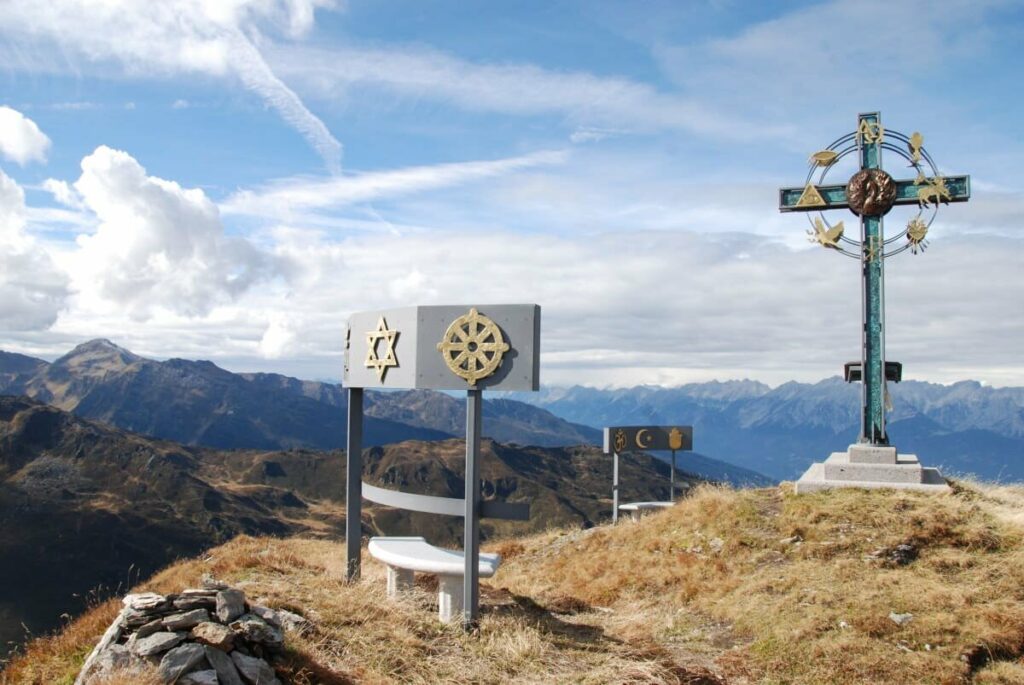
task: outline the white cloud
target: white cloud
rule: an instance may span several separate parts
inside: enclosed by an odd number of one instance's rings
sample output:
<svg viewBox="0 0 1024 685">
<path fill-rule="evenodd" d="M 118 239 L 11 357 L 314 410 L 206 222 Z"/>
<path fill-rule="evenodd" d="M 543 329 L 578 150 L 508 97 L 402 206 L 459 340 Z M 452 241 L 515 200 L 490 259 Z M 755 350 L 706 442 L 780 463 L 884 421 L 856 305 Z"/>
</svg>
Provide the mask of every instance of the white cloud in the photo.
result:
<svg viewBox="0 0 1024 685">
<path fill-rule="evenodd" d="M 45 162 L 48 151 L 51 145 L 51 141 L 39 128 L 36 123 L 19 112 L 6 106 L 0 106 L 0 154 L 22 166 L 31 161 Z"/>
<path fill-rule="evenodd" d="M 341 144 L 288 86 L 276 76 L 264 60 L 254 41 L 262 39 L 258 28 L 266 24 L 295 38 L 312 28 L 314 9 L 336 4 L 330 0 L 170 0 L 163 2 L 140 0 L 95 3 L 78 0 L 51 0 L 42 3 L 31 0 L 13 0 L 0 4 L 0 35 L 5 35 L 14 47 L 7 54 L 9 64 L 26 66 L 35 60 L 52 62 L 53 45 L 66 60 L 93 63 L 117 63 L 129 75 L 159 76 L 197 73 L 215 77 L 236 76 L 246 88 L 260 96 L 322 156 L 329 169 L 336 172 L 340 168 Z"/>
<path fill-rule="evenodd" d="M 217 208 L 200 189 L 185 189 L 174 182 L 147 176 L 144 168 L 127 153 L 101 146 L 82 161 L 82 175 L 74 185 L 84 204 L 100 219 L 95 233 L 78 237 L 79 250 L 72 257 L 74 285 L 84 303 L 113 307 L 139 319 L 146 319 L 160 309 L 188 316 L 206 316 L 216 305 L 231 301 L 256 282 L 273 274 L 273 266 L 266 256 L 244 240 L 225 236 Z"/>
<path fill-rule="evenodd" d="M 0 169 L 0 329 L 10 332 L 43 330 L 52 325 L 64 305 L 67 294 L 67 279 L 55 266 L 49 256 L 25 230 L 25 214 L 24 191 Z"/>
<path fill-rule="evenodd" d="M 43 189 L 50 193 L 58 203 L 73 209 L 79 209 L 83 208 L 82 202 L 80 197 L 75 189 L 65 181 L 51 178 L 47 178 L 42 185 Z"/>
<path fill-rule="evenodd" d="M 268 217 L 289 217 L 304 211 L 339 207 L 367 201 L 456 185 L 545 165 L 559 164 L 567 158 L 566 152 L 544 151 L 518 157 L 489 161 L 463 162 L 410 168 L 322 179 L 299 178 L 282 180 L 260 189 L 239 191 L 220 205 L 225 213 L 253 215 Z"/>
<path fill-rule="evenodd" d="M 278 359 L 293 351 L 297 340 L 296 335 L 287 316 L 280 314 L 271 315 L 269 323 L 258 345 L 259 350 L 263 357 L 269 359 Z"/>
<path fill-rule="evenodd" d="M 532 64 L 489 64 L 469 62 L 436 50 L 419 47 L 393 46 L 387 49 L 311 48 L 290 46 L 268 46 L 267 52 L 276 69 L 307 91 L 333 101 L 346 96 L 355 88 L 370 88 L 398 94 L 417 100 L 433 100 L 451 103 L 468 110 L 521 115 L 562 114 L 573 124 L 591 127 L 629 128 L 633 130 L 683 130 L 724 139 L 746 141 L 771 136 L 795 137 L 795 129 L 786 124 L 767 125 L 761 118 L 744 118 L 695 98 L 658 90 L 648 84 L 622 77 L 544 69 Z"/>
<path fill-rule="evenodd" d="M 413 304 L 516 301 L 541 303 L 544 308 L 544 383 L 637 384 L 728 377 L 755 377 L 776 383 L 795 378 L 811 380 L 838 373 L 842 363 L 859 355 L 860 302 L 857 263 L 820 249 L 790 249 L 773 240 L 747 234 L 712 235 L 683 231 L 669 233 L 616 231 L 585 240 L 480 232 L 349 239 L 340 245 L 281 244 L 281 254 L 302 265 L 308 277 L 290 298 L 303 304 L 309 318 L 298 335 L 325 354 L 338 349 L 342 322 L 348 311 Z M 944 238 L 939 253 L 935 244 L 925 256 L 902 258 L 891 263 L 888 281 L 889 357 L 905 362 L 910 375 L 946 380 L 958 378 L 953 368 L 969 367 L 999 383 L 999 370 L 1017 363 L 1014 342 L 1024 336 L 1024 321 L 1000 315 L 1024 298 L 1024 285 L 1013 276 L 1019 268 L 1013 247 L 991 238 L 977 241 Z M 965 285 L 965 268 L 985 275 Z"/>
</svg>

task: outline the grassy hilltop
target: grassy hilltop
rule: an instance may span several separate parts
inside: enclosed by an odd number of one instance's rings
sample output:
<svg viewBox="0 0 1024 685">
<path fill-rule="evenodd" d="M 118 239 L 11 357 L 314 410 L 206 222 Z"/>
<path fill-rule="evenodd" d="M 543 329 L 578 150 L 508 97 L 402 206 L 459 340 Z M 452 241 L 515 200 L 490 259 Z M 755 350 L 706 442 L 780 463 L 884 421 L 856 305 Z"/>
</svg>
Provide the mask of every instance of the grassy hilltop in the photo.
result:
<svg viewBox="0 0 1024 685">
<path fill-rule="evenodd" d="M 239 537 L 199 558 L 172 565 L 139 587 L 167 593 L 195 584 L 204 572 L 243 586 L 249 596 L 302 613 L 314 622 L 307 634 L 289 633 L 287 661 L 279 665 L 280 675 L 293 683 L 486 682 L 547 683 L 1024 683 L 1024 488 L 958 484 L 951 496 L 854 490 L 795 497 L 789 487 L 737 491 L 703 486 L 677 507 L 633 523 L 553 530 L 488 546 L 506 557 L 498 574 L 483 585 L 480 633 L 473 636 L 435 622 L 433 586 L 425 579 L 408 599 L 397 604 L 385 602 L 383 568 L 364 555 L 364 583 L 342 583 L 343 546 L 324 540 Z M 87 652 L 119 608 L 115 600 L 95 607 L 55 636 L 35 640 L 0 675 L 1 683 L 70 683 Z M 900 625 L 889 614 L 912 615 Z"/>
</svg>

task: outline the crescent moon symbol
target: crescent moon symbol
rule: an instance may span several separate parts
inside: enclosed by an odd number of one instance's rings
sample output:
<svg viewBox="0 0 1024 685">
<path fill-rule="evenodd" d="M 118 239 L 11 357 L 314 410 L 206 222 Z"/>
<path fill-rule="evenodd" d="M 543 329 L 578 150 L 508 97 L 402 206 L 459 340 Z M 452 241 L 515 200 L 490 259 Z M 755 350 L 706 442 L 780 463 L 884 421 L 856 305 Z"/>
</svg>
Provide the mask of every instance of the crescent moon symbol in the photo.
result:
<svg viewBox="0 0 1024 685">
<path fill-rule="evenodd" d="M 650 444 L 651 440 L 648 441 L 646 446 L 642 441 L 644 434 L 650 432 L 645 428 L 638 431 L 635 438 L 636 443 L 638 447 L 643 448 Z"/>
</svg>

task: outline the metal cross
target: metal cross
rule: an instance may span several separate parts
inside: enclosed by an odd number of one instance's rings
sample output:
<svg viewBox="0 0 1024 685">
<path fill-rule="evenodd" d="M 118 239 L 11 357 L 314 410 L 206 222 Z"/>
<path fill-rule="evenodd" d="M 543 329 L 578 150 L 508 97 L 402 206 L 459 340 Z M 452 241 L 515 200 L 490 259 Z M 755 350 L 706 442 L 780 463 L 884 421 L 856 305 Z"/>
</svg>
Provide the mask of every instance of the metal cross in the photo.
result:
<svg viewBox="0 0 1024 685">
<path fill-rule="evenodd" d="M 923 138 L 919 132 L 908 136 L 883 129 L 879 112 L 859 114 L 857 130 L 837 140 L 827 148 L 812 154 L 806 184 L 801 187 L 780 189 L 780 212 L 816 212 L 845 208 L 860 217 L 861 236 L 859 241 L 843 236 L 843 221 L 832 225 L 821 215 L 812 221 L 811 240 L 860 260 L 862 267 L 862 357 L 859 365 L 847 365 L 847 381 L 862 379 L 862 420 L 859 442 L 877 445 L 888 445 L 885 423 L 885 379 L 900 380 L 901 365 L 885 361 L 884 342 L 884 259 L 908 249 L 915 253 L 926 246 L 925 235 L 941 203 L 968 201 L 970 194 L 970 176 L 942 176 L 923 146 Z M 920 211 L 901 233 L 886 239 L 882 219 L 894 205 L 917 205 Z M 861 169 L 844 185 L 824 185 L 825 175 L 840 159 L 856 151 Z M 917 172 L 916 179 L 895 180 L 882 169 L 882 149 L 901 155 Z M 921 217 L 929 207 L 933 210 L 927 222 Z M 901 246 L 889 247 L 904 237 L 907 241 Z M 816 184 L 814 177 L 819 167 L 821 171 Z"/>
</svg>

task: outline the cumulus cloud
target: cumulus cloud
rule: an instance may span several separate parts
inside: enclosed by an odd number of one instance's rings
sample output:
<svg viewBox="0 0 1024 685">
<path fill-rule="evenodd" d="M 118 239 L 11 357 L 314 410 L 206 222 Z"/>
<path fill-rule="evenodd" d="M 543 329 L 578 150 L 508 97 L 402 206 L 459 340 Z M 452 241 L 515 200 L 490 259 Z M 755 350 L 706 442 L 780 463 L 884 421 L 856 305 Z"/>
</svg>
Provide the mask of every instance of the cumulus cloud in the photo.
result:
<svg viewBox="0 0 1024 685">
<path fill-rule="evenodd" d="M 51 145 L 51 141 L 39 128 L 36 123 L 18 111 L 6 106 L 0 106 L 0 154 L 22 166 L 31 161 L 45 162 L 48 151 Z"/>
<path fill-rule="evenodd" d="M 74 256 L 74 284 L 83 297 L 96 299 L 122 309 L 134 318 L 145 319 L 159 309 L 189 316 L 203 316 L 218 304 L 231 301 L 257 281 L 273 273 L 271 260 L 245 240 L 225 236 L 216 205 L 199 189 L 187 189 L 174 182 L 146 175 L 145 169 L 127 153 L 102 146 L 82 160 L 82 175 L 73 185 L 85 205 L 100 221 L 95 233 L 78 237 L 79 249 Z"/>
<path fill-rule="evenodd" d="M 48 255 L 25 230 L 25 212 L 24 192 L 13 179 L 0 170 L 0 328 L 9 332 L 42 330 L 48 328 L 55 322 L 68 294 L 66 277 L 54 264 Z"/>
<path fill-rule="evenodd" d="M 341 145 L 324 124 L 269 67 L 253 40 L 261 40 L 260 27 L 267 25 L 292 37 L 300 36 L 312 27 L 315 8 L 334 6 L 332 0 L 228 0 L 221 2 L 202 0 L 170 0 L 162 3 L 145 0 L 93 3 L 76 0 L 52 0 L 42 3 L 31 0 L 13 0 L 0 4 L 0 35 L 6 35 L 17 48 L 8 54 L 10 64 L 49 60 L 55 44 L 66 59 L 119 64 L 128 75 L 204 74 L 215 77 L 234 76 L 266 102 L 318 152 L 332 171 L 340 169 Z M 58 63 L 50 66 L 55 69 L 68 68 Z"/>
<path fill-rule="evenodd" d="M 489 161 L 463 162 L 366 173 L 327 179 L 294 178 L 282 180 L 259 189 L 239 191 L 220 205 L 226 213 L 254 215 L 266 217 L 286 217 L 298 212 L 336 207 L 472 182 L 539 166 L 557 164 L 566 160 L 566 153 L 559 151 L 544 151 L 518 157 Z"/>
<path fill-rule="evenodd" d="M 258 346 L 260 354 L 264 357 L 270 359 L 278 359 L 292 351 L 298 338 L 287 317 L 281 314 L 273 314 Z"/>
<path fill-rule="evenodd" d="M 81 209 L 82 205 L 81 198 L 72 186 L 65 181 L 51 178 L 47 178 L 42 185 L 43 189 L 50 193 L 57 202 L 67 207 L 74 209 Z"/>
</svg>

